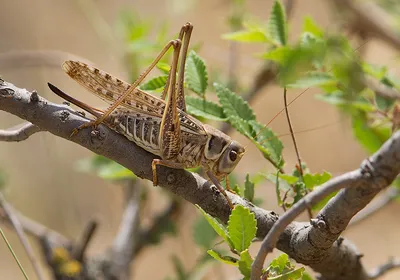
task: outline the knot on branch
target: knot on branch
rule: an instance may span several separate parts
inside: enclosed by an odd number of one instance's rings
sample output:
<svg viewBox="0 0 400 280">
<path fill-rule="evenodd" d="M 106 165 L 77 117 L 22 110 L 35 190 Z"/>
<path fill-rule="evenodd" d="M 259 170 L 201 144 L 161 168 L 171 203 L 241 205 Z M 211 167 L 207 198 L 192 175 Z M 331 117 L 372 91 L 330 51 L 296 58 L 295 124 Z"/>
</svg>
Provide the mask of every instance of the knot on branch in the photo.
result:
<svg viewBox="0 0 400 280">
<path fill-rule="evenodd" d="M 360 168 L 361 174 L 366 178 L 370 178 L 374 177 L 375 173 L 374 175 L 375 168 L 373 167 L 369 158 L 367 158 L 361 163 Z"/>
<path fill-rule="evenodd" d="M 37 91 L 35 90 L 33 90 L 30 96 L 30 101 L 33 103 L 37 103 L 39 101 L 39 97 Z"/>
<path fill-rule="evenodd" d="M 319 229 L 325 229 L 327 226 L 324 220 L 320 219 L 311 219 L 310 222 L 311 225 L 318 228 Z"/>
</svg>

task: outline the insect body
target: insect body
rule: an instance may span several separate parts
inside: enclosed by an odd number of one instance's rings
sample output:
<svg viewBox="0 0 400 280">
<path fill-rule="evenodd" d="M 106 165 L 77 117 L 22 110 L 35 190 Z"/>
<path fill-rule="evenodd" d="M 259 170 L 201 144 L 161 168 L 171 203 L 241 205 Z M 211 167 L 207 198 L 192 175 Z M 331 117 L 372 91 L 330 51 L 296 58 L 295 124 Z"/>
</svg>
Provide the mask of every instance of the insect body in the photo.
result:
<svg viewBox="0 0 400 280">
<path fill-rule="evenodd" d="M 183 86 L 185 61 L 192 29 L 192 25 L 188 23 L 182 28 L 178 40 L 171 41 L 152 64 L 138 79 L 133 85 L 122 81 L 101 70 L 90 66 L 81 62 L 69 61 L 64 62 L 63 67 L 67 74 L 87 89 L 111 105 L 109 109 L 105 111 L 93 108 L 73 98 L 51 85 L 50 88 L 58 95 L 96 116 L 97 120 L 84 125 L 84 127 L 103 123 L 139 146 L 155 155 L 160 156 L 162 159 L 154 159 L 152 165 L 154 185 L 157 185 L 157 164 L 179 169 L 202 166 L 212 181 L 219 182 L 235 168 L 245 151 L 244 147 L 225 134 L 211 126 L 203 124 L 195 118 L 186 113 L 186 109 Z M 162 56 L 171 46 L 175 49 L 170 72 L 161 99 L 137 88 L 139 84 L 156 64 Z M 183 36 L 183 52 L 179 69 L 178 78 L 176 83 L 177 67 Z M 217 184 L 220 191 L 227 199 L 231 207 L 233 207 L 223 188 Z M 169 100 L 164 100 L 167 95 Z"/>
</svg>

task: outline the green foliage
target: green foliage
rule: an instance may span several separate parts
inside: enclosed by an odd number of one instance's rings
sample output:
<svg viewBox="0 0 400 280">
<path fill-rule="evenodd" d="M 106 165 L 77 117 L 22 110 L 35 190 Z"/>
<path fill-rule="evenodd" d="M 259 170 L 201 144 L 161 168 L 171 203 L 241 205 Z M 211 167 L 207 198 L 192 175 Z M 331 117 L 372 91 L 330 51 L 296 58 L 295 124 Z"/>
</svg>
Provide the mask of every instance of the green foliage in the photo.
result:
<svg viewBox="0 0 400 280">
<path fill-rule="evenodd" d="M 232 92 L 227 88 L 220 84 L 215 83 L 214 86 L 220 103 L 224 113 L 227 117 L 231 125 L 242 134 L 251 140 L 263 154 L 265 158 L 271 162 L 274 166 L 279 167 L 283 166 L 282 152 L 283 146 L 281 142 L 270 129 L 256 121 L 256 117 L 253 111 L 247 102 L 243 100 L 243 98 Z"/>
<path fill-rule="evenodd" d="M 215 240 L 217 236 L 216 231 L 212 228 L 207 220 L 202 216 L 200 216 L 195 223 L 193 227 L 193 238 L 197 245 L 205 249 L 210 248 Z"/>
<path fill-rule="evenodd" d="M 389 127 L 379 126 L 375 126 L 375 127 L 368 123 L 366 114 L 361 113 L 353 116 L 353 121 L 352 126 L 354 134 L 360 143 L 368 152 L 373 153 L 377 151 L 386 140 L 390 137 L 391 131 Z"/>
<path fill-rule="evenodd" d="M 141 89 L 145 91 L 154 91 L 160 89 L 164 87 L 168 78 L 168 75 L 161 75 L 163 76 L 158 76 L 151 79 L 145 83 L 140 86 L 140 90 Z"/>
<path fill-rule="evenodd" d="M 239 269 L 242 274 L 244 277 L 244 279 L 250 279 L 251 273 L 251 266 L 253 262 L 253 259 L 248 251 L 248 249 L 247 249 L 242 252 L 241 252 L 239 261 L 238 266 L 239 264 Z"/>
<path fill-rule="evenodd" d="M 331 179 L 332 175 L 328 172 L 325 171 L 321 174 L 317 173 L 313 174 L 309 173 L 303 175 L 303 179 L 305 184 L 308 189 L 313 190 L 315 186 L 319 186 Z"/>
<path fill-rule="evenodd" d="M 243 42 L 252 43 L 265 43 L 270 41 L 266 34 L 265 35 L 265 30 L 258 28 L 249 28 L 248 30 L 238 31 L 226 34 L 224 34 L 221 38 L 233 41 Z"/>
<path fill-rule="evenodd" d="M 331 178 L 331 174 L 325 171 L 322 173 L 316 173 L 314 174 L 310 173 L 307 167 L 303 165 L 303 176 L 300 175 L 296 168 L 291 175 L 287 174 L 281 174 L 279 171 L 275 174 L 268 174 L 264 176 L 275 185 L 276 194 L 279 207 L 282 206 L 286 209 L 292 207 L 294 203 L 295 203 L 306 195 L 310 191 L 314 190 L 314 188 L 321 185 L 326 182 Z M 322 201 L 312 209 L 317 210 L 322 208 L 329 200 L 334 194 Z"/>
<path fill-rule="evenodd" d="M 215 259 L 224 263 L 236 266 L 241 266 L 240 270 L 244 273 L 248 273 L 248 269 L 251 267 L 252 259 L 248 252 L 248 249 L 252 241 L 256 235 L 257 227 L 257 223 L 254 216 L 249 210 L 238 204 L 233 210 L 229 218 L 227 228 L 222 224 L 208 214 L 198 206 L 197 206 L 207 221 L 220 237 L 221 236 L 232 251 L 240 255 L 240 260 L 231 256 L 227 256 L 215 250 L 208 250 L 207 253 Z"/>
<path fill-rule="evenodd" d="M 228 230 L 225 227 L 225 226 L 216 219 L 207 213 L 197 205 L 196 204 L 197 207 L 201 212 L 204 217 L 211 226 L 220 237 L 222 237 L 225 242 L 232 248 L 234 248 L 234 246 L 229 236 Z"/>
<path fill-rule="evenodd" d="M 214 258 L 214 259 L 223 263 L 235 266 L 238 266 L 239 264 L 239 260 L 233 257 L 229 256 L 224 256 L 220 253 L 214 250 L 211 249 L 207 251 L 208 254 Z"/>
<path fill-rule="evenodd" d="M 281 254 L 281 255 L 274 259 L 271 263 L 266 272 L 268 276 L 266 279 L 271 280 L 285 280 L 289 279 L 291 280 L 302 279 L 303 274 L 305 269 L 303 268 L 305 267 L 297 268 L 296 270 L 295 266 L 291 263 L 287 254 Z"/>
<path fill-rule="evenodd" d="M 268 24 L 268 32 L 275 44 L 283 46 L 284 45 L 286 45 L 288 36 L 286 16 L 285 12 L 284 7 L 280 1 L 279 0 L 275 0 L 269 19 Z"/>
<path fill-rule="evenodd" d="M 198 56 L 196 52 L 192 50 L 189 53 L 187 57 L 185 71 L 185 81 L 189 89 L 196 93 L 200 96 L 204 96 L 206 90 L 208 85 L 208 75 L 204 61 L 200 56 Z"/>
<path fill-rule="evenodd" d="M 199 117 L 210 120 L 224 121 L 228 120 L 221 106 L 213 102 L 203 99 L 190 96 L 186 96 L 186 104 L 188 113 L 197 117 Z"/>
<path fill-rule="evenodd" d="M 97 174 L 101 178 L 108 180 L 116 180 L 133 179 L 137 177 L 129 170 L 117 163 L 100 155 L 96 155 L 90 158 L 79 160 L 77 164 L 77 170 L 84 172 L 93 172 Z"/>
<path fill-rule="evenodd" d="M 243 98 L 236 94 L 232 92 L 227 88 L 220 84 L 215 83 L 214 86 L 220 103 L 226 116 L 230 119 L 230 118 L 235 117 L 242 119 L 246 121 L 255 120 L 256 118 L 254 112 L 249 105 Z"/>
<path fill-rule="evenodd" d="M 229 237 L 233 244 L 233 249 L 239 252 L 243 252 L 244 250 L 248 249 L 252 241 L 256 234 L 257 226 L 257 222 L 256 222 L 254 214 L 250 212 L 248 208 L 244 208 L 242 205 L 237 205 L 233 210 L 230 216 L 227 229 L 228 231 Z"/>
<path fill-rule="evenodd" d="M 254 193 L 255 183 L 251 182 L 249 178 L 249 174 L 247 174 L 245 180 L 244 197 L 245 198 L 249 201 L 252 202 L 254 199 Z"/>
</svg>

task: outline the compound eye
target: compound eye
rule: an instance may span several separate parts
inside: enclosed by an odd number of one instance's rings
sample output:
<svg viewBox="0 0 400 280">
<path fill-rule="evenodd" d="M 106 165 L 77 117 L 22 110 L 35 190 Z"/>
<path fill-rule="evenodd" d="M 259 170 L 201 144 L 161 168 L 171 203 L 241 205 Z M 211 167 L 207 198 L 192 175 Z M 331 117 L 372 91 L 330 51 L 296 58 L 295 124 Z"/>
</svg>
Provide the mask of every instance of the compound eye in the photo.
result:
<svg viewBox="0 0 400 280">
<path fill-rule="evenodd" d="M 237 158 L 238 155 L 236 151 L 232 150 L 229 152 L 229 157 L 232 162 L 235 162 Z"/>
</svg>

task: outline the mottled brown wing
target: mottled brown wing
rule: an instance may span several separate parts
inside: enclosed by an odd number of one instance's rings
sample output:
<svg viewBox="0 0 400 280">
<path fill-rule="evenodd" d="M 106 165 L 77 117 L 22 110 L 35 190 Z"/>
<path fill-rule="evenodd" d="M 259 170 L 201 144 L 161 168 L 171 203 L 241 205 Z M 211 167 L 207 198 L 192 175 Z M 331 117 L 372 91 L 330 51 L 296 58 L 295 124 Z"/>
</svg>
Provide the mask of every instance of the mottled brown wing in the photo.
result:
<svg viewBox="0 0 400 280">
<path fill-rule="evenodd" d="M 88 90 L 103 100 L 110 104 L 114 102 L 125 92 L 129 89 L 130 84 L 119 79 L 101 70 L 78 61 L 65 61 L 62 66 L 65 72 L 73 79 Z M 162 118 L 166 104 L 164 100 L 150 94 L 139 89 L 135 89 L 123 102 L 121 106 L 136 112 L 148 115 L 150 116 Z M 179 111 L 180 124 L 185 128 L 185 131 L 195 134 L 205 135 L 206 133 L 201 122 L 191 116 L 180 110 Z"/>
</svg>

